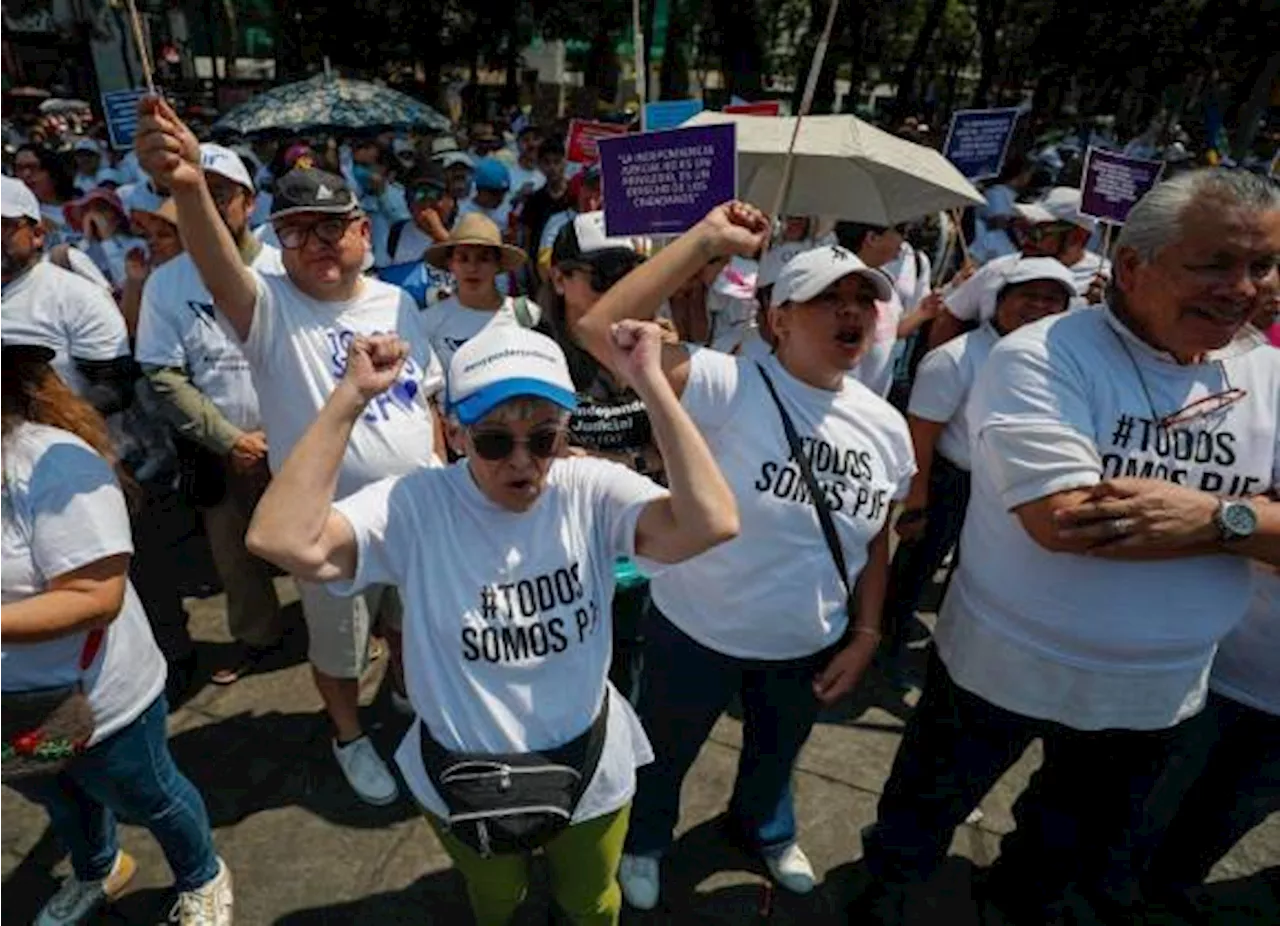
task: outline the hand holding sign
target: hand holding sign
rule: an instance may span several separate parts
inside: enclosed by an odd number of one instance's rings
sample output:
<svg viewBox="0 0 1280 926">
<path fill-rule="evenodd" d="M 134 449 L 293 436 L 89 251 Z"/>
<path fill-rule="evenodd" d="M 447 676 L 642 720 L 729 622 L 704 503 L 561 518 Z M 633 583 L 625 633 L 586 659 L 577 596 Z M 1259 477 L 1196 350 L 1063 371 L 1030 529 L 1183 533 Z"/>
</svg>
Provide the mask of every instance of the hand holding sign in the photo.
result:
<svg viewBox="0 0 1280 926">
<path fill-rule="evenodd" d="M 199 143 L 194 134 L 178 117 L 168 102 L 158 96 L 148 96 L 138 103 L 139 118 L 135 136 L 135 144 L 141 168 L 161 185 L 173 190 L 192 189 L 197 187 L 202 180 Z"/>
</svg>

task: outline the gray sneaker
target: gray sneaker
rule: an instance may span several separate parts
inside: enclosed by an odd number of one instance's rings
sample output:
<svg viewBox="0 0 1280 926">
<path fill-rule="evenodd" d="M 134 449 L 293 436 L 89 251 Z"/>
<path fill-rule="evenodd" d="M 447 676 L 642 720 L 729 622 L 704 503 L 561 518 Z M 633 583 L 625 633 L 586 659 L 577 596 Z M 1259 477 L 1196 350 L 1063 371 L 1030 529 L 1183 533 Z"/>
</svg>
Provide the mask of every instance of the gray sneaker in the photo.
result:
<svg viewBox="0 0 1280 926">
<path fill-rule="evenodd" d="M 74 926 L 81 923 L 98 907 L 119 897 L 132 879 L 136 871 L 136 864 L 133 858 L 123 851 L 118 851 L 112 870 L 104 880 L 82 882 L 73 875 L 67 878 L 38 914 L 33 926 Z"/>
<path fill-rule="evenodd" d="M 395 779 L 367 736 L 362 736 L 342 747 L 333 740 L 333 752 L 348 782 L 362 800 L 372 805 L 379 806 L 391 804 L 398 798 L 398 787 Z"/>
</svg>

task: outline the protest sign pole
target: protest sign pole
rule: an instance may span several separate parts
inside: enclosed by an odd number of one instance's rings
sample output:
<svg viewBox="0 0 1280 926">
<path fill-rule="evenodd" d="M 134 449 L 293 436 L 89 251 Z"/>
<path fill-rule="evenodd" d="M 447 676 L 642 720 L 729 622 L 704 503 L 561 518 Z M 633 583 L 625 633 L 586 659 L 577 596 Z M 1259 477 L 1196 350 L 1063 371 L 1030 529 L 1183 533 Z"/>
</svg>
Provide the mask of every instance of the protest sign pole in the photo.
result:
<svg viewBox="0 0 1280 926">
<path fill-rule="evenodd" d="M 143 70 L 144 80 L 148 93 L 154 95 L 155 91 L 153 72 L 150 60 L 149 51 L 145 40 L 140 18 L 136 7 L 135 0 L 126 0 L 130 17 L 134 41 L 137 47 L 138 56 Z"/>
<path fill-rule="evenodd" d="M 1114 227 L 1111 222 L 1104 222 L 1101 244 L 1101 255 L 1105 260 L 1110 260 L 1110 254 L 1112 231 Z"/>
<path fill-rule="evenodd" d="M 769 217 L 771 222 L 779 218 L 790 186 L 794 167 L 794 151 L 803 119 L 809 112 L 819 76 L 832 33 L 839 0 L 831 0 L 823 32 L 817 45 L 788 147 L 781 180 Z M 770 241 L 766 243 L 761 259 L 767 253 Z"/>
<path fill-rule="evenodd" d="M 632 7 L 632 15 L 636 93 L 638 97 L 640 128 L 641 133 L 645 132 L 645 108 L 647 100 L 647 88 L 648 76 L 645 64 L 645 46 L 641 22 L 641 7 L 640 0 L 633 0 Z"/>
</svg>

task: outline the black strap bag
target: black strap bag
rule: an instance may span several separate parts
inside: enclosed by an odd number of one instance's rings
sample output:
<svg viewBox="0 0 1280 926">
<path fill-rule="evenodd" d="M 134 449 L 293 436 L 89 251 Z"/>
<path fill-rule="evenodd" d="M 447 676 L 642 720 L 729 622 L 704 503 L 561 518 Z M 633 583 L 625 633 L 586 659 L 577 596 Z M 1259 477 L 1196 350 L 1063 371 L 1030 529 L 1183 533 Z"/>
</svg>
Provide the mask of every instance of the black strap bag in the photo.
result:
<svg viewBox="0 0 1280 926">
<path fill-rule="evenodd" d="M 421 752 L 427 773 L 449 811 L 444 823 L 451 834 L 483 857 L 529 852 L 544 845 L 570 825 L 572 815 L 596 771 L 604 745 L 610 697 L 608 690 L 592 726 L 572 741 L 554 749 L 537 752 L 500 754 L 451 752 L 434 739 L 424 722 L 419 721 Z"/>
</svg>

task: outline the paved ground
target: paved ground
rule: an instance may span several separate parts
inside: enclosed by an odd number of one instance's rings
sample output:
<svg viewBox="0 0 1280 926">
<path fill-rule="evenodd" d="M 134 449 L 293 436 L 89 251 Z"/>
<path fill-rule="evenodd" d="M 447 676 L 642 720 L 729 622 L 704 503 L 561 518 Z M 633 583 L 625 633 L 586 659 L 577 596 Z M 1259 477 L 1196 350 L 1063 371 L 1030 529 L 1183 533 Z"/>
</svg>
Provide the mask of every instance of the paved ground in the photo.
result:
<svg viewBox="0 0 1280 926">
<path fill-rule="evenodd" d="M 298 626 L 286 657 L 229 689 L 203 685 L 171 718 L 172 747 L 178 762 L 204 793 L 213 820 L 218 846 L 236 876 L 237 922 L 243 926 L 338 926 L 342 924 L 465 924 L 470 922 L 460 882 L 428 828 L 407 801 L 383 810 L 365 807 L 343 785 L 329 752 L 327 731 L 305 662 L 300 614 L 290 607 Z M 762 922 L 816 926 L 843 923 L 842 902 L 861 881 L 859 829 L 870 821 L 915 692 L 905 697 L 875 681 L 864 686 L 857 701 L 822 719 L 801 758 L 796 790 L 803 843 L 825 882 L 808 898 L 774 895 L 769 917 L 761 912 L 767 894 L 761 866 L 723 841 L 716 823 L 729 797 L 740 743 L 740 726 L 732 716 L 723 717 L 685 784 L 680 837 L 665 863 L 664 906 L 650 915 L 624 915 L 625 924 L 717 924 Z M 1280 819 L 1273 818 L 1251 834 L 1219 865 L 1201 899 L 1204 922 L 1226 926 L 1271 926 L 1280 921 Z M 1009 805 L 1037 761 L 1032 750 L 984 801 L 981 821 L 961 828 L 953 846 L 954 856 L 912 912 L 913 923 L 965 926 L 979 922 L 968 897 L 972 863 L 987 864 L 997 855 L 1000 834 L 1010 828 Z M 5 788 L 3 795 L 3 924 L 27 924 L 67 868 L 42 812 Z M 169 906 L 168 871 L 155 843 L 140 828 L 123 827 L 123 844 L 139 859 L 139 873 L 129 894 L 96 922 L 148 924 L 163 920 Z M 206 675 L 225 646 L 220 595 L 188 601 Z M 366 679 L 367 721 L 384 753 L 389 753 L 405 727 L 379 689 L 381 666 Z M 547 922 L 546 890 L 539 882 L 520 918 L 522 926 Z M 190 542 L 177 548 L 175 568 L 187 567 L 199 552 Z M 294 598 L 288 580 L 280 581 L 282 594 Z"/>
</svg>

